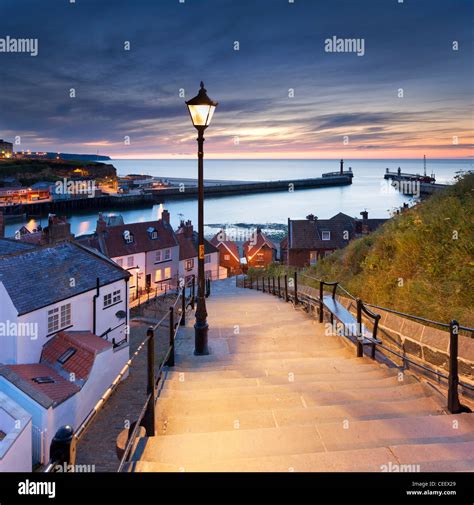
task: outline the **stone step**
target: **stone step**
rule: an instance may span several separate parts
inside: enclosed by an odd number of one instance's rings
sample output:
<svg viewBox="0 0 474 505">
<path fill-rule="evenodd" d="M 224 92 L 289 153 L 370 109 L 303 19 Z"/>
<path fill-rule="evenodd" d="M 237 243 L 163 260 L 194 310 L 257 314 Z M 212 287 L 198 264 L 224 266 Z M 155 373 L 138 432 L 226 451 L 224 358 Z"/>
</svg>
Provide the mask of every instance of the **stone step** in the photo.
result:
<svg viewBox="0 0 474 505">
<path fill-rule="evenodd" d="M 253 410 L 267 410 L 289 408 L 306 408 L 311 406 L 344 404 L 369 400 L 378 401 L 395 401 L 412 399 L 426 396 L 426 391 L 422 384 L 416 383 L 378 388 L 349 389 L 341 391 L 316 391 L 310 390 L 302 392 L 284 392 L 276 394 L 240 395 L 228 395 L 200 398 L 197 391 L 194 398 L 184 398 L 172 396 L 159 398 L 156 407 L 158 412 L 163 412 L 169 416 L 185 416 L 206 415 L 210 412 L 216 413 L 221 412 L 235 412 Z"/>
<path fill-rule="evenodd" d="M 344 427 L 343 423 L 322 423 L 315 426 L 305 426 L 253 429 L 157 436 L 143 439 L 139 442 L 136 455 L 138 459 L 177 465 L 186 469 L 187 465 L 205 462 L 210 464 L 232 459 L 324 452 L 341 451 L 387 447 L 393 445 L 474 442 L 474 416 L 467 414 L 449 416 L 445 415 L 362 421 L 350 421 L 348 427 Z"/>
<path fill-rule="evenodd" d="M 227 431 L 237 429 L 271 428 L 271 427 L 316 425 L 316 423 L 337 422 L 341 423 L 346 420 L 359 420 L 392 418 L 431 414 L 435 415 L 444 413 L 441 408 L 432 398 L 419 398 L 419 399 L 396 402 L 373 402 L 369 401 L 345 405 L 335 405 L 293 409 L 281 409 L 261 411 L 240 411 L 206 414 L 198 416 L 170 416 L 158 409 L 157 413 L 156 424 L 157 435 L 163 435 L 219 431 Z"/>
<path fill-rule="evenodd" d="M 351 451 L 341 451 L 329 453 L 322 452 L 269 456 L 253 458 L 230 459 L 213 463 L 208 463 L 204 460 L 196 463 L 191 463 L 181 466 L 174 464 L 167 464 L 159 462 L 143 461 L 132 462 L 126 470 L 133 472 L 345 472 L 350 471 L 373 472 L 380 472 L 383 465 L 395 464 L 398 462 L 387 448 L 376 448 Z"/>
<path fill-rule="evenodd" d="M 190 464 L 213 463 L 228 459 L 303 453 L 324 452 L 324 447 L 315 427 L 302 427 L 274 428 L 222 431 L 207 433 L 198 433 L 151 437 L 141 439 L 134 457 L 138 456 L 142 461 L 152 461 L 185 467 Z"/>
<path fill-rule="evenodd" d="M 474 416 L 470 414 L 459 414 L 457 415 L 439 415 L 392 419 L 360 421 L 349 422 L 349 426 L 345 426 L 341 423 L 328 424 L 318 423 L 317 428 L 323 442 L 328 451 L 348 450 L 396 445 L 467 442 L 474 441 Z"/>
<path fill-rule="evenodd" d="M 217 378 L 250 377 L 263 377 L 271 375 L 278 375 L 291 373 L 295 374 L 312 374 L 319 373 L 356 372 L 364 370 L 380 370 L 383 366 L 366 358 L 355 359 L 341 358 L 307 358 L 309 359 L 263 361 L 255 362 L 250 362 L 244 366 L 237 363 L 220 365 L 211 365 L 203 364 L 199 366 L 191 367 L 193 366 L 185 367 L 178 365 L 168 371 L 168 380 L 180 380 L 181 374 L 185 373 L 189 380 L 199 380 L 207 376 L 206 380 Z"/>
<path fill-rule="evenodd" d="M 231 459 L 210 464 L 204 462 L 182 466 L 146 461 L 132 462 L 126 470 L 136 472 L 291 472 L 426 472 L 443 472 L 474 471 L 474 443 L 469 441 L 464 443 L 394 446 L 387 448 L 376 448 L 331 452 L 323 452 L 253 458 Z"/>
<path fill-rule="evenodd" d="M 187 373 L 183 372 L 179 380 L 165 380 L 163 386 L 162 391 L 175 390 L 181 391 L 182 390 L 187 391 L 197 389 L 211 389 L 251 387 L 270 385 L 285 385 L 291 382 L 295 383 L 316 382 L 331 382 L 336 383 L 340 381 L 345 381 L 352 380 L 355 374 L 341 372 L 321 374 L 300 374 L 273 376 L 254 378 L 232 378 L 204 380 L 188 380 Z M 397 372 L 391 369 L 388 369 L 372 370 L 357 372 L 358 380 L 373 381 L 388 377 L 394 377 Z"/>
<path fill-rule="evenodd" d="M 303 393 L 308 392 L 339 391 L 349 389 L 353 389 L 355 385 L 360 389 L 365 389 L 384 388 L 401 384 L 397 377 L 389 377 L 374 379 L 368 379 L 361 378 L 355 373 L 352 380 L 330 382 L 326 381 L 310 382 L 287 381 L 286 384 L 270 385 L 262 385 L 259 383 L 253 386 L 234 387 L 230 383 L 222 387 L 202 388 L 204 380 L 198 382 L 196 387 L 188 389 L 166 388 L 161 391 L 160 396 L 164 398 L 190 399 L 197 400 L 215 399 L 228 397 L 237 398 L 250 395 L 273 394 L 279 394 L 289 392 L 299 392 Z M 410 384 L 418 381 L 409 375 L 404 378 L 403 384 Z M 190 381 L 191 387 L 195 382 Z"/>
</svg>

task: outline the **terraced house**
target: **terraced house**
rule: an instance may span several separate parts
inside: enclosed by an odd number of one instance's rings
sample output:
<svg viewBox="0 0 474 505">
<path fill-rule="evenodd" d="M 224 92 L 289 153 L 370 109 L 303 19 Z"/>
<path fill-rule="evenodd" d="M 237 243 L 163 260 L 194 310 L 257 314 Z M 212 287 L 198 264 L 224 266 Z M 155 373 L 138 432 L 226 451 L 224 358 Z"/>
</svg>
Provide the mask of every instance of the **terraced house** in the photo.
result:
<svg viewBox="0 0 474 505">
<path fill-rule="evenodd" d="M 128 318 L 128 283 L 130 274 L 101 253 L 69 240 L 52 245 L 40 246 L 10 239 L 0 239 L 0 328 L 2 343 L 0 347 L 0 391 L 32 417 L 30 452 L 25 451 L 24 458 L 30 458 L 30 465 L 47 461 L 50 441 L 58 427 L 66 423 L 77 428 L 129 359 Z"/>
<path fill-rule="evenodd" d="M 98 250 L 131 274 L 130 281 L 130 292 L 132 299 L 144 292 L 153 291 L 162 291 L 176 285 L 179 272 L 179 245 L 174 231 L 170 223 L 169 211 L 163 210 L 161 219 L 147 222 L 124 224 L 108 225 L 103 216 L 99 215 L 95 233 L 89 236 L 80 236 L 78 242 Z"/>
</svg>

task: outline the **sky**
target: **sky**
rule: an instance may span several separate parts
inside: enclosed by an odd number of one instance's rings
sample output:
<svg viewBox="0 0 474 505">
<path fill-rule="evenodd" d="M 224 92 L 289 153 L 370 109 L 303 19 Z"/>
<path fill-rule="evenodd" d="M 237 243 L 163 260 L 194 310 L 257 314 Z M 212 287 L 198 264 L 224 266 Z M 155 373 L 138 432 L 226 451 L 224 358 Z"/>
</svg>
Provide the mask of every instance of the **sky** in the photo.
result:
<svg viewBox="0 0 474 505">
<path fill-rule="evenodd" d="M 8 37 L 38 39 L 38 56 L 26 53 L 0 52 L 0 138 L 20 141 L 15 150 L 97 153 L 115 158 L 191 158 L 196 156 L 196 134 L 183 101 L 195 96 L 203 79 L 210 97 L 220 102 L 206 135 L 205 154 L 211 158 L 421 158 L 424 154 L 432 158 L 453 158 L 473 156 L 474 26 L 474 0 L 233 0 L 0 0 L 3 14 L 0 20 L 0 41 Z M 326 40 L 356 39 L 364 51 L 330 52 Z"/>
</svg>

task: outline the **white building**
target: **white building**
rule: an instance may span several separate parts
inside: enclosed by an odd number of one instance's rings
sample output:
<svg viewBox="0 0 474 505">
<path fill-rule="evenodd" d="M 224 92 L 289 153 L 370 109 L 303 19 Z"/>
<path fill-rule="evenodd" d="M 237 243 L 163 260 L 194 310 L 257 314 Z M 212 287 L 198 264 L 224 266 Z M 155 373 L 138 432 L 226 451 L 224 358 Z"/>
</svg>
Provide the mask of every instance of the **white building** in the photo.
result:
<svg viewBox="0 0 474 505">
<path fill-rule="evenodd" d="M 187 222 L 182 221 L 179 228 L 175 234 L 179 244 L 179 277 L 185 280 L 188 285 L 194 275 L 197 280 L 198 272 L 198 233 L 194 231 L 192 223 L 188 220 Z M 205 239 L 204 242 L 205 264 L 205 277 L 215 280 L 227 277 L 227 270 L 219 268 L 219 251 L 212 243 Z"/>
<path fill-rule="evenodd" d="M 2 341 L 0 348 L 0 390 L 31 415 L 30 446 L 33 464 L 47 462 L 50 442 L 59 427 L 68 423 L 76 430 L 129 359 L 128 319 L 128 282 L 130 274 L 99 252 L 70 241 L 40 247 L 8 239 L 0 239 L 0 337 Z"/>
<path fill-rule="evenodd" d="M 30 414 L 16 403 L 11 398 L 0 391 L 0 472 L 30 472 L 32 468 L 32 418 Z"/>
<path fill-rule="evenodd" d="M 165 289 L 176 287 L 179 269 L 179 246 L 174 232 L 169 221 L 169 212 L 164 210 L 160 220 L 138 223 L 123 224 L 108 226 L 103 216 L 99 215 L 96 231 L 92 236 L 78 238 L 79 242 L 94 248 L 110 258 L 120 266 L 130 272 L 130 293 L 134 299 L 137 293 L 161 291 Z"/>
</svg>

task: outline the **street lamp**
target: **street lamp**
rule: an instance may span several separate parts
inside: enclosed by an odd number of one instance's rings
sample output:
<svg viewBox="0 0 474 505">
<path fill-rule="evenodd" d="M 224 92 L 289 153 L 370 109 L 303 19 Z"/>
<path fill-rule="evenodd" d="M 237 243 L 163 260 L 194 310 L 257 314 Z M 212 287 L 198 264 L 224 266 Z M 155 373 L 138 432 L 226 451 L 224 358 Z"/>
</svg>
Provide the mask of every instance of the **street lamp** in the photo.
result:
<svg viewBox="0 0 474 505">
<path fill-rule="evenodd" d="M 208 333 L 207 312 L 205 300 L 205 280 L 204 263 L 205 259 L 204 238 L 204 185 L 203 180 L 204 134 L 204 130 L 209 126 L 216 107 L 218 103 L 211 100 L 208 96 L 203 82 L 201 82 L 198 95 L 186 102 L 194 127 L 198 130 L 198 136 L 197 140 L 198 144 L 198 290 L 195 329 L 195 355 L 205 355 L 209 354 L 208 347 Z"/>
</svg>

